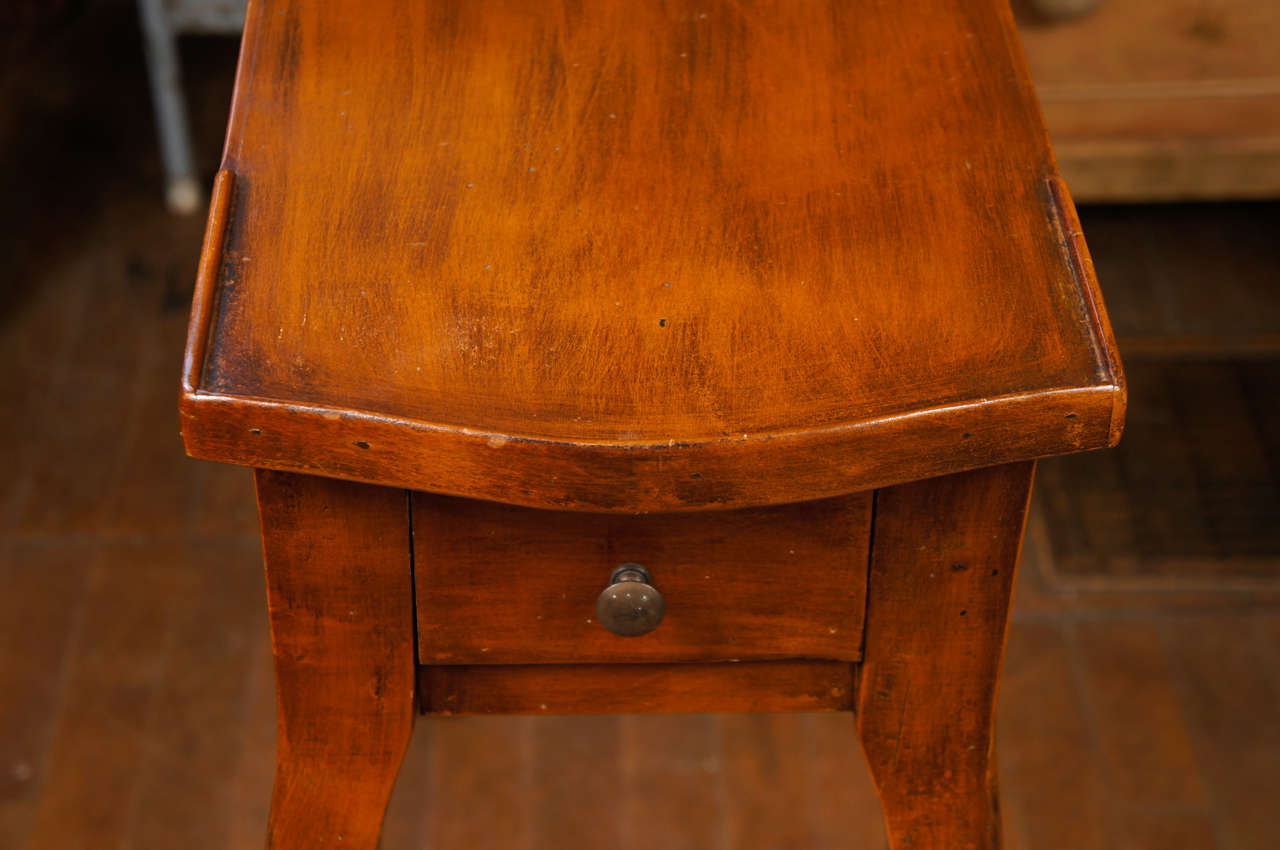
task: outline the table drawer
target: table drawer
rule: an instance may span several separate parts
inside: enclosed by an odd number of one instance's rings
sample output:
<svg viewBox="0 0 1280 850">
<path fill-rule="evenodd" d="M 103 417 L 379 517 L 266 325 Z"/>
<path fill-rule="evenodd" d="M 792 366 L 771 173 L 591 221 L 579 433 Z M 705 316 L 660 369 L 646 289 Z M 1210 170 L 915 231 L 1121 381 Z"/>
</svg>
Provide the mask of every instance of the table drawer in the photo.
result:
<svg viewBox="0 0 1280 850">
<path fill-rule="evenodd" d="M 871 493 L 768 508 L 634 516 L 548 511 L 420 493 L 412 494 L 413 549 L 420 663 L 426 664 L 494 664 L 695 661 L 819 658 L 854 661 L 860 656 L 871 516 Z M 643 564 L 665 601 L 665 616 L 655 630 L 633 638 L 616 635 L 597 622 L 596 601 L 615 568 L 625 563 Z"/>
</svg>

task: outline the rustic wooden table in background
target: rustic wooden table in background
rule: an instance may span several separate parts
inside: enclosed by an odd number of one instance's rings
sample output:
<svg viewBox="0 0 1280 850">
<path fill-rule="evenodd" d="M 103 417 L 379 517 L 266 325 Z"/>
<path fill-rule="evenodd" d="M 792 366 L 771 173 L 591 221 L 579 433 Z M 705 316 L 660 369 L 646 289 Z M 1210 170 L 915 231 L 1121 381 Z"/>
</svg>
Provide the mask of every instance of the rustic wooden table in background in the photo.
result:
<svg viewBox="0 0 1280 850">
<path fill-rule="evenodd" d="M 1084 202 L 1207 200 L 1280 197 L 1280 35 L 1280 5 L 1271 0 L 1102 0 L 1094 11 L 1069 20 L 1045 20 L 1029 8 L 1033 2 L 1017 3 L 1021 36 L 1061 168 L 1077 200 Z"/>
<path fill-rule="evenodd" d="M 281 721 L 270 845 L 373 847 L 417 708 L 436 713 L 853 709 L 896 847 L 997 847 L 991 723 L 1008 606 L 1035 458 L 1113 445 L 1124 421 L 1124 381 L 1070 198 L 1056 173 L 1007 8 L 848 9 L 841 3 L 710 3 L 696 10 L 626 2 L 529 8 L 495 1 L 408 9 L 387 4 L 252 4 L 224 158 L 215 188 L 191 324 L 181 405 L 184 439 L 192 455 L 257 467 Z M 637 560 L 671 589 L 668 620 L 650 636 L 620 639 L 588 621 L 610 568 Z"/>
</svg>

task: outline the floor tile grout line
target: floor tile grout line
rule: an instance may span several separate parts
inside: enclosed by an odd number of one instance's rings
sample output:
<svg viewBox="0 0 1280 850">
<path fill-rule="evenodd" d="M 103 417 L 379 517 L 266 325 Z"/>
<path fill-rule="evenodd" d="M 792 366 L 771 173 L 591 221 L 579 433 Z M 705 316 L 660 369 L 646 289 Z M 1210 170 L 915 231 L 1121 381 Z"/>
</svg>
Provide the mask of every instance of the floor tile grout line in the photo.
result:
<svg viewBox="0 0 1280 850">
<path fill-rule="evenodd" d="M 534 729 L 537 718 L 526 716 L 519 718 L 524 733 L 521 737 L 521 746 L 522 766 L 520 788 L 521 792 L 524 850 L 535 850 L 536 846 L 534 808 L 534 790 L 536 786 L 535 762 L 537 751 Z"/>
<path fill-rule="evenodd" d="M 67 638 L 58 671 L 58 680 L 51 706 L 52 721 L 45 736 L 36 770 L 37 781 L 32 797 L 39 802 L 33 807 L 21 845 L 31 850 L 39 850 L 30 846 L 31 834 L 36 824 L 45 799 L 45 788 L 50 766 L 50 759 L 62 732 L 66 719 L 66 708 L 71 698 L 71 683 L 78 666 L 76 662 L 77 652 L 84 637 L 84 625 L 90 592 L 97 578 L 101 560 L 100 556 L 92 558 L 84 570 Z"/>
<path fill-rule="evenodd" d="M 994 756 L 996 766 L 998 815 L 1001 821 L 1003 843 L 1012 845 L 1018 849 L 1026 846 L 1025 838 L 1028 834 L 1024 805 L 1016 806 L 1009 804 L 1016 797 L 1004 793 L 1005 787 L 1020 787 L 1021 783 L 1018 778 L 1020 772 L 1017 762 L 1007 759 L 1001 761 L 1000 719 L 1002 699 L 1001 693 L 1004 689 L 1003 682 L 1008 666 L 1008 648 L 1002 665 L 1001 684 L 997 691 L 996 708 L 993 727 L 995 745 Z M 1050 628 L 1061 637 L 1062 626 L 1056 622 L 1042 627 Z M 1011 627 L 1008 641 L 1016 640 Z M 1015 841 L 1009 842 L 1010 835 L 1014 836 Z"/>
<path fill-rule="evenodd" d="M 716 837 L 717 841 L 717 850 L 734 850 L 731 843 L 732 838 L 729 821 L 726 815 L 731 809 L 730 800 L 731 791 L 724 768 L 728 761 L 725 757 L 724 749 L 726 742 L 723 715 L 713 719 L 713 749 L 716 761 L 716 793 L 715 797 L 716 813 L 716 822 L 719 827 Z"/>
<path fill-rule="evenodd" d="M 425 774 L 424 791 L 421 800 L 421 810 L 415 826 L 418 850 L 431 850 L 433 843 L 431 839 L 431 823 L 436 814 L 434 802 L 437 798 L 439 784 L 435 771 L 438 731 L 438 726 L 425 722 L 426 718 L 420 714 L 415 720 L 415 727 L 413 735 L 424 736 L 423 747 L 426 751 L 425 756 L 427 762 L 423 767 Z"/>
<path fill-rule="evenodd" d="M 1177 707 L 1183 727 L 1188 729 L 1192 754 L 1195 761 L 1196 770 L 1203 784 L 1208 803 L 1207 814 L 1219 850 L 1239 850 L 1225 820 L 1218 790 L 1205 770 L 1202 735 L 1196 734 L 1195 726 L 1188 721 L 1188 708 L 1191 702 L 1190 693 L 1189 674 L 1173 648 L 1169 618 L 1160 618 L 1153 623 L 1171 683 L 1177 697 Z"/>
<path fill-rule="evenodd" d="M 266 657 L 268 664 L 274 668 L 270 639 L 265 624 L 260 622 L 254 641 L 256 645 L 251 654 L 242 685 L 243 697 L 239 717 L 238 751 L 232 789 L 228 789 L 229 811 L 233 811 L 239 797 L 238 791 L 242 767 L 254 738 L 254 710 L 262 694 L 260 667 Z M 231 834 L 229 817 L 227 835 L 228 842 L 235 837 Z M 264 837 L 266 833 L 266 824 L 262 824 Z M 271 684 L 274 689 L 274 670 Z M 237 850 L 234 846 L 226 850 Z M 276 722 L 273 716 L 272 725 Z"/>
<path fill-rule="evenodd" d="M 136 832 L 143 803 L 143 792 L 155 767 L 158 744 L 153 735 L 147 735 L 139 749 L 136 768 L 131 779 L 131 789 L 123 826 L 123 840 L 120 850 L 134 850 L 136 843 Z M 178 606 L 169 607 L 165 631 L 156 665 L 157 673 L 150 684 L 141 729 L 153 730 L 159 727 L 161 692 L 163 683 L 169 680 L 169 672 L 174 660 L 176 639 Z"/>
<path fill-rule="evenodd" d="M 622 788 L 623 801 L 621 807 L 618 844 L 619 850 L 636 850 L 633 839 L 634 808 L 637 801 L 633 790 L 637 772 L 631 739 L 634 733 L 634 718 L 628 714 L 617 718 L 618 736 L 620 742 L 619 763 L 619 770 Z"/>
<path fill-rule="evenodd" d="M 806 744 L 803 759 L 804 799 L 809 802 L 807 816 L 810 845 L 815 850 L 840 850 L 816 843 L 821 832 L 822 815 L 816 790 L 817 780 L 814 774 L 819 761 L 818 757 L 820 744 L 815 714 L 807 713 L 797 719 L 796 724 L 801 731 Z M 849 723 L 846 731 L 847 735 L 855 735 L 856 731 L 852 713 L 848 712 Z"/>
<path fill-rule="evenodd" d="M 1085 672 L 1075 622 L 1067 621 L 1060 623 L 1060 631 L 1069 661 L 1070 671 L 1075 691 L 1079 694 L 1082 717 L 1089 743 L 1090 752 L 1099 769 L 1099 787 L 1105 798 L 1096 801 L 1097 809 L 1101 815 L 1101 826 L 1104 834 L 1112 834 L 1114 830 L 1112 823 L 1114 816 L 1113 809 L 1117 800 L 1114 778 L 1115 768 L 1102 741 L 1101 722 L 1098 712 L 1096 695 Z"/>
</svg>

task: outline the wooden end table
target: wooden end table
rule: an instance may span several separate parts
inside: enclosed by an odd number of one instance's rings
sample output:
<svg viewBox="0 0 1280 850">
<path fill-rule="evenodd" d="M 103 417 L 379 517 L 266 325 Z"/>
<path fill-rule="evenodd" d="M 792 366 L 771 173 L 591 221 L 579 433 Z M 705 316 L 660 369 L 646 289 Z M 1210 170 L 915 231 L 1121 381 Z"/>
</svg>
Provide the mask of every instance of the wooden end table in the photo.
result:
<svg viewBox="0 0 1280 850">
<path fill-rule="evenodd" d="M 268 846 L 372 848 L 416 714 L 851 710 L 880 792 L 894 848 L 996 848 L 999 844 L 991 722 L 1008 609 L 1035 458 L 1115 444 L 1126 399 L 1119 362 L 1072 204 L 1057 172 L 1004 3 L 646 2 L 639 0 L 403 3 L 318 0 L 250 4 L 223 165 L 215 182 L 180 396 L 184 438 L 191 455 L 256 467 L 279 698 L 279 744 Z"/>
</svg>

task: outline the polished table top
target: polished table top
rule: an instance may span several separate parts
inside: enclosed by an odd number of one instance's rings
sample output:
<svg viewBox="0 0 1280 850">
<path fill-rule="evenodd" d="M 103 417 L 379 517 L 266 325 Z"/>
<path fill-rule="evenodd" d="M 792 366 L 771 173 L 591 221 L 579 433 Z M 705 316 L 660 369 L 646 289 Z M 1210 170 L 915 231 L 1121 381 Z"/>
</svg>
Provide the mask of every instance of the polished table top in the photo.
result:
<svg viewBox="0 0 1280 850">
<path fill-rule="evenodd" d="M 543 507 L 632 512 L 767 504 L 826 496 L 1009 461 L 1101 447 L 1118 439 L 1124 408 L 1123 378 L 1072 204 L 1057 174 L 1007 8 L 924 0 L 887 4 L 808 0 L 685 3 L 480 0 L 423 4 L 322 0 L 308 4 L 252 2 L 192 325 L 183 397 L 183 436 L 196 456 Z"/>
</svg>

